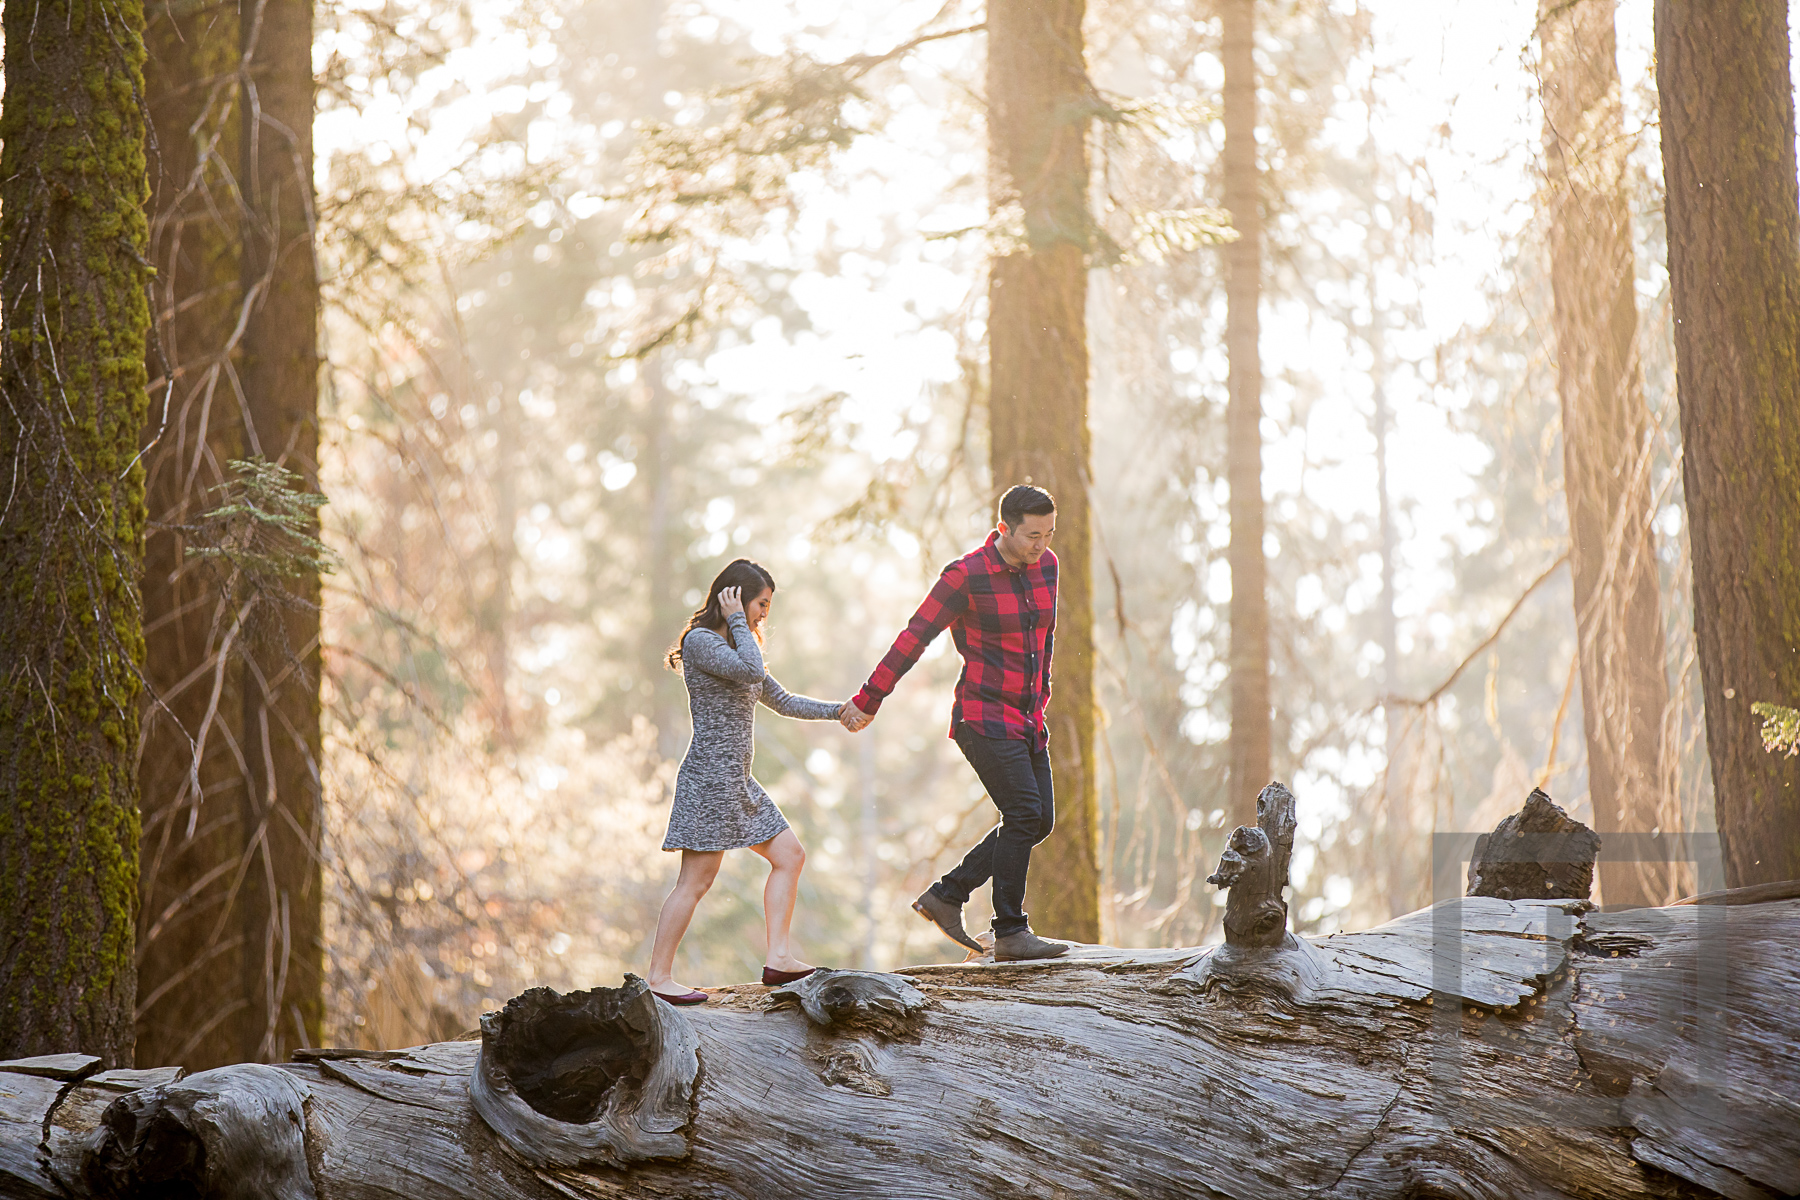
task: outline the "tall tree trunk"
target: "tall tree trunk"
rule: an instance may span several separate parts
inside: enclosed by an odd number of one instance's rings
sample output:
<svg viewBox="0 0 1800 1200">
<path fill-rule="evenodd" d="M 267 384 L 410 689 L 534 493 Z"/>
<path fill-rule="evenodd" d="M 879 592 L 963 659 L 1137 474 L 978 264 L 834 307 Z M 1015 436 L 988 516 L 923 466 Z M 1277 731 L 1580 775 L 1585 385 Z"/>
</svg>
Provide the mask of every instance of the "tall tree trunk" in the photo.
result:
<svg viewBox="0 0 1800 1200">
<path fill-rule="evenodd" d="M 247 649 L 243 687 L 244 725 L 251 780 L 243 795 L 247 856 L 237 921 L 247 948 L 239 983 L 248 1002 L 237 1030 L 241 1058 L 281 1061 L 296 1047 L 318 1044 L 322 1026 L 320 715 L 319 578 L 309 571 L 294 579 L 278 609 L 265 603 L 270 628 Z M 306 490 L 317 491 L 318 286 L 313 253 L 312 126 L 314 99 L 311 63 L 313 12 L 311 0 L 247 0 L 240 21 L 246 75 L 241 156 L 245 209 L 243 277 L 251 308 L 242 346 L 250 450 L 299 474 Z"/>
<path fill-rule="evenodd" d="M 1086 0 L 990 0 L 987 19 L 991 206 L 996 213 L 1019 212 L 1024 237 L 992 261 L 989 298 L 991 463 L 996 494 L 1028 480 L 1056 497 L 1059 586 L 1050 741 L 1057 814 L 1055 831 L 1034 856 L 1029 907 L 1040 932 L 1085 941 L 1099 940 L 1098 806 L 1096 801 L 1093 612 L 1088 476 L 1091 455 L 1087 408 L 1089 373 L 1085 311 L 1089 233 L 1087 128 L 1094 114 L 1082 32 Z"/>
<path fill-rule="evenodd" d="M 1800 877 L 1800 760 L 1764 753 L 1752 703 L 1800 703 L 1800 306 L 1800 200 L 1798 196 L 1786 0 L 1744 0 L 1726 5 L 1694 0 L 1657 0 L 1655 39 L 1686 498 L 1693 552 L 1695 626 L 1718 824 L 1726 840 L 1726 874 L 1732 886 Z"/>
<path fill-rule="evenodd" d="M 1668 693 L 1649 469 L 1653 445 L 1638 356 L 1633 253 L 1626 189 L 1627 157 L 1615 51 L 1614 0 L 1540 0 L 1539 25 L 1557 359 L 1563 428 L 1564 490 L 1568 506 L 1581 683 L 1594 827 L 1598 832 L 1668 830 L 1663 729 Z M 1665 904 L 1678 896 L 1672 863 L 1600 862 L 1601 899 L 1609 906 Z"/>
<path fill-rule="evenodd" d="M 1221 3 L 1223 79 L 1223 194 L 1238 239 L 1225 245 L 1228 305 L 1226 343 L 1229 365 L 1227 418 L 1231 580 L 1229 661 L 1231 716 L 1228 779 L 1231 825 L 1254 824 L 1256 795 L 1271 777 L 1270 638 L 1264 548 L 1265 519 L 1261 477 L 1259 320 L 1261 233 L 1255 136 L 1257 108 L 1254 56 L 1255 0 L 1225 0 Z"/>
<path fill-rule="evenodd" d="M 146 407 L 146 170 L 142 114 L 143 8 L 133 0 L 47 0 L 4 6 L 5 92 L 0 121 L 0 395 L 0 463 L 6 463 L 0 518 L 0 895 L 0 1056 L 84 1050 L 118 1066 L 132 1062 L 138 827 L 135 763 L 143 640 L 138 582 L 143 557 L 143 470 L 136 456 Z"/>
<path fill-rule="evenodd" d="M 235 88 L 218 85 L 235 75 L 240 57 L 236 5 L 162 6 L 149 10 L 144 91 L 156 150 L 151 163 L 150 258 L 155 268 L 149 372 L 157 384 L 145 428 L 149 532 L 144 573 L 145 677 L 150 691 L 139 768 L 145 830 L 140 883 L 138 1059 L 145 1063 L 180 1062 L 203 1068 L 240 1060 L 237 1046 L 220 1037 L 220 1028 L 242 1004 L 218 980 L 237 977 L 244 940 L 220 915 L 231 910 L 243 839 L 238 819 L 245 780 L 238 657 L 233 651 L 243 633 L 236 604 L 211 565 L 189 557 L 185 529 L 211 504 L 211 491 L 226 480 L 228 461 L 243 457 L 243 424 L 231 372 L 231 345 L 241 305 L 238 229 L 230 193 L 236 170 Z"/>
</svg>

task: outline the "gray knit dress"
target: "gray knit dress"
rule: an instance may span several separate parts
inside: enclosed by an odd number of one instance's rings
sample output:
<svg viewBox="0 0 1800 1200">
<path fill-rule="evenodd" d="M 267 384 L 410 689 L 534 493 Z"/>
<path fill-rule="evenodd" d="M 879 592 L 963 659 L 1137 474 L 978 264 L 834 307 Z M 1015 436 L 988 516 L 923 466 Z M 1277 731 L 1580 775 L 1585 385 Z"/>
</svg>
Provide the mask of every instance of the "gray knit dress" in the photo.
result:
<svg viewBox="0 0 1800 1200">
<path fill-rule="evenodd" d="M 722 851 L 762 844 L 790 827 L 785 817 L 750 772 L 753 754 L 755 705 L 759 700 L 780 715 L 796 719 L 835 720 L 839 704 L 788 693 L 765 669 L 758 644 L 741 612 L 727 618 L 736 649 L 719 634 L 696 626 L 682 640 L 681 672 L 688 692 L 694 737 L 679 770 L 664 850 Z"/>
</svg>

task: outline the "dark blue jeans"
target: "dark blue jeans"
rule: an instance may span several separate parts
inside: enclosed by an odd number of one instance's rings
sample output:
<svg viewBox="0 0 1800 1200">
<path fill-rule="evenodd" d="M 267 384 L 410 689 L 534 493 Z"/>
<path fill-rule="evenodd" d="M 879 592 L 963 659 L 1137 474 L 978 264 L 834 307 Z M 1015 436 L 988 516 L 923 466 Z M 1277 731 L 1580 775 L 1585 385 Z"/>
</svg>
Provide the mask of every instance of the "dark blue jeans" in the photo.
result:
<svg viewBox="0 0 1800 1200">
<path fill-rule="evenodd" d="M 1025 740 L 987 738 L 959 724 L 954 738 L 1001 814 L 1001 822 L 931 889 L 940 899 L 957 904 L 967 903 L 973 891 L 992 879 L 995 937 L 1002 937 L 1028 929 L 1028 919 L 1023 908 L 1031 850 L 1048 836 L 1054 827 L 1054 801 L 1051 768 L 1047 747 L 1035 749 Z"/>
</svg>

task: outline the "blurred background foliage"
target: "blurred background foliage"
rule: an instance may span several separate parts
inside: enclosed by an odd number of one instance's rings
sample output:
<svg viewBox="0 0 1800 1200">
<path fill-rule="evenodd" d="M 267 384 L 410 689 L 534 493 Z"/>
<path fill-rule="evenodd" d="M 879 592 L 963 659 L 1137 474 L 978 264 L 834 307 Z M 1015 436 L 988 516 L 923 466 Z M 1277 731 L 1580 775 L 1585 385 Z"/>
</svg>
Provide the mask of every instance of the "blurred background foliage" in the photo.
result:
<svg viewBox="0 0 1800 1200">
<path fill-rule="evenodd" d="M 852 694 L 938 571 L 990 528 L 984 361 L 985 260 L 997 230 L 987 211 L 980 33 L 912 41 L 980 23 L 970 5 L 823 5 L 804 0 L 593 0 L 542 9 L 437 0 L 333 0 L 320 10 L 319 235 L 328 364 L 320 469 L 325 539 L 339 561 L 324 585 L 328 1042 L 387 1046 L 452 1035 L 526 985 L 597 986 L 641 968 L 675 856 L 658 853 L 673 772 L 687 741 L 685 696 L 659 659 L 714 572 L 738 554 L 760 559 L 778 579 L 768 661 L 789 688 L 834 700 Z M 1586 777 L 1569 578 L 1545 230 L 1532 202 L 1541 178 L 1529 4 L 1491 19 L 1518 135 L 1495 143 L 1478 112 L 1410 93 L 1405 79 L 1450 15 L 1413 4 L 1271 0 L 1259 8 L 1265 213 L 1264 428 L 1277 771 L 1302 803 L 1292 908 L 1303 932 L 1365 927 L 1430 901 L 1432 833 L 1489 828 L 1538 784 L 1585 820 Z M 1217 228 L 1219 25 L 1209 0 L 1094 0 L 1087 19 L 1091 77 L 1120 118 L 1095 122 L 1094 212 L 1118 253 L 1090 275 L 1104 937 L 1117 945 L 1181 945 L 1216 939 L 1220 897 L 1203 883 L 1225 839 L 1226 626 L 1223 266 L 1187 227 Z M 944 732 L 956 660 L 943 638 L 860 739 L 832 725 L 759 720 L 756 770 L 809 848 L 797 936 L 813 962 L 886 968 L 948 953 L 906 906 L 994 817 Z M 1711 813 L 1693 676 L 1653 90 L 1642 72 L 1626 75 L 1646 396 L 1663 435 L 1655 470 L 1670 672 L 1679 699 L 1682 827 L 1707 828 Z M 685 944 L 677 975 L 700 984 L 752 978 L 761 960 L 760 859 L 733 854 Z M 1393 537 L 1383 538 L 1372 454 L 1385 421 Z"/>
</svg>

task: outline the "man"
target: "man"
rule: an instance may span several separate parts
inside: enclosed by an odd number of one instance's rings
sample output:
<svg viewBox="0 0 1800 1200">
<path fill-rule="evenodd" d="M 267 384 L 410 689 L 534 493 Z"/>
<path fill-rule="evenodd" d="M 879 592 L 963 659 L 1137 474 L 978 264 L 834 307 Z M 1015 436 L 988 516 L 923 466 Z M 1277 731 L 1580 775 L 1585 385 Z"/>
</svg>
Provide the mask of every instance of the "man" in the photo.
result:
<svg viewBox="0 0 1800 1200">
<path fill-rule="evenodd" d="M 948 565 L 909 623 L 840 718 L 851 732 L 861 731 L 932 640 L 948 627 L 964 665 L 955 690 L 950 733 L 1001 813 L 1001 821 L 962 861 L 916 900 L 912 908 L 952 940 L 978 953 L 982 948 L 963 928 L 961 911 L 973 890 L 992 879 L 996 962 L 1049 958 L 1067 953 L 1068 945 L 1041 939 L 1031 931 L 1023 906 L 1031 849 L 1049 835 L 1054 825 L 1054 800 L 1044 712 L 1049 701 L 1057 584 L 1057 558 L 1048 548 L 1055 529 L 1054 499 L 1042 489 L 1022 484 L 1009 489 L 1000 500 L 997 527 L 982 546 Z"/>
</svg>

